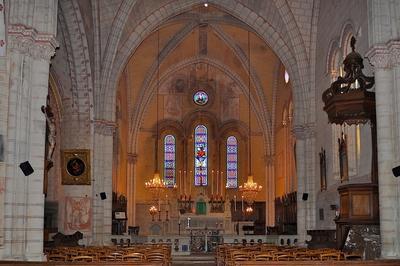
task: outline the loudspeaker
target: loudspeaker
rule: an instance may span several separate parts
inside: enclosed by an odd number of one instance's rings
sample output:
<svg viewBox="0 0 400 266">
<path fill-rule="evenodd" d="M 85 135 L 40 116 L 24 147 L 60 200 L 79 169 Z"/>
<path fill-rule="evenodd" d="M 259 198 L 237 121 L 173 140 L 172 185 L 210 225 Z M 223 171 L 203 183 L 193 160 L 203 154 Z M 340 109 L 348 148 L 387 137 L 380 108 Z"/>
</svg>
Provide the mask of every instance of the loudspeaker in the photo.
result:
<svg viewBox="0 0 400 266">
<path fill-rule="evenodd" d="M 101 192 L 100 195 L 101 200 L 105 200 L 107 197 L 105 192 Z"/>
<path fill-rule="evenodd" d="M 394 167 L 392 170 L 393 174 L 395 177 L 399 177 L 400 175 L 400 166 L 396 166 L 398 167 Z"/>
<path fill-rule="evenodd" d="M 33 173 L 34 171 L 30 163 L 28 162 L 30 161 L 24 161 L 26 162 L 22 162 L 19 166 L 24 174 L 26 176 L 27 176 Z"/>
<path fill-rule="evenodd" d="M 303 193 L 302 198 L 303 201 L 307 201 L 308 197 L 308 193 Z"/>
</svg>

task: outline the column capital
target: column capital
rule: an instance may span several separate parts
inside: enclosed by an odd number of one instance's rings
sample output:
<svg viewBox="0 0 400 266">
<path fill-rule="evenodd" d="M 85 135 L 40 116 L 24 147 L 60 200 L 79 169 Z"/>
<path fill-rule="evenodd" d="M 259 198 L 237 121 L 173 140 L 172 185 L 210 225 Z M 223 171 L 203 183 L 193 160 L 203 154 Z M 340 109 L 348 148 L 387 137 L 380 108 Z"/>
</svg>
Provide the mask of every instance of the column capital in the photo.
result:
<svg viewBox="0 0 400 266">
<path fill-rule="evenodd" d="M 128 153 L 127 157 L 128 159 L 128 163 L 133 164 L 134 164 L 138 161 L 137 160 L 138 155 L 133 153 Z"/>
<path fill-rule="evenodd" d="M 294 125 L 292 131 L 296 138 L 302 140 L 314 137 L 315 135 L 315 124 L 313 123 L 306 123 L 308 124 L 298 125 Z"/>
<path fill-rule="evenodd" d="M 113 134 L 115 131 L 117 126 L 116 126 L 115 122 L 106 120 L 93 120 L 94 126 L 94 132 L 101 135 L 108 136 L 113 136 Z"/>
<path fill-rule="evenodd" d="M 373 46 L 366 54 L 366 56 L 369 60 L 372 65 L 376 68 L 390 68 L 397 65 L 400 65 L 400 41 L 396 40 L 392 40 L 384 44 L 378 44 Z"/>
<path fill-rule="evenodd" d="M 36 29 L 26 26 L 22 24 L 12 24 L 8 26 L 8 50 L 28 55 L 36 59 L 41 59 L 50 62 L 51 57 L 55 55 L 55 50 L 59 45 L 54 35 L 45 33 L 39 33 Z"/>
</svg>

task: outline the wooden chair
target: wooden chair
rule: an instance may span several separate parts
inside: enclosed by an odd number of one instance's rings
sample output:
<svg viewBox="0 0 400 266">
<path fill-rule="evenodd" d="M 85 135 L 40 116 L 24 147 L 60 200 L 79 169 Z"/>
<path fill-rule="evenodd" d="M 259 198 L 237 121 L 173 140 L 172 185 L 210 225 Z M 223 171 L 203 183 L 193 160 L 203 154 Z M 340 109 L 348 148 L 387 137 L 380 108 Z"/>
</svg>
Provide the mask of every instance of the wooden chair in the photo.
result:
<svg viewBox="0 0 400 266">
<path fill-rule="evenodd" d="M 346 260 L 362 260 L 363 258 L 364 257 L 360 254 L 349 254 L 343 253 L 342 256 L 343 254 L 343 259 Z"/>
<path fill-rule="evenodd" d="M 147 262 L 163 262 L 167 260 L 166 256 L 163 251 L 159 251 L 155 250 L 157 251 L 151 251 L 146 254 L 146 258 Z"/>
<path fill-rule="evenodd" d="M 140 262 L 145 261 L 145 257 L 146 258 L 144 254 L 142 253 L 134 252 L 123 256 L 122 259 L 124 261 L 133 261 Z"/>
<path fill-rule="evenodd" d="M 101 262 L 107 262 L 116 261 L 114 256 L 108 255 L 99 255 L 98 257 L 98 261 Z"/>
<path fill-rule="evenodd" d="M 337 251 L 335 252 L 329 252 L 320 254 L 320 258 L 321 262 L 323 260 L 340 260 L 341 255 L 339 251 L 338 253 Z"/>
<path fill-rule="evenodd" d="M 275 260 L 280 261 L 288 261 L 295 260 L 295 256 L 288 253 L 287 254 L 283 254 L 277 255 L 275 256 Z"/>
<path fill-rule="evenodd" d="M 109 254 L 109 255 L 114 257 L 115 261 L 122 261 L 123 254 L 120 252 L 113 252 Z"/>
<path fill-rule="evenodd" d="M 51 262 L 56 261 L 65 261 L 63 262 L 67 261 L 67 257 L 65 255 L 59 254 L 51 254 L 47 256 L 47 261 Z"/>
<path fill-rule="evenodd" d="M 310 253 L 306 251 L 297 251 L 293 254 L 295 258 L 295 260 L 305 261 L 308 260 L 312 260 L 312 256 L 310 256 Z"/>
<path fill-rule="evenodd" d="M 270 261 L 274 260 L 274 256 L 272 254 L 268 253 L 255 253 L 253 256 L 255 261 Z"/>
<path fill-rule="evenodd" d="M 234 251 L 232 251 L 230 260 L 228 261 L 228 265 L 235 265 L 236 262 L 245 261 L 251 260 L 250 259 L 249 253 L 237 250 Z"/>
<path fill-rule="evenodd" d="M 75 256 L 77 257 L 73 257 L 72 260 L 74 262 L 93 262 L 94 260 L 92 256 Z"/>
</svg>

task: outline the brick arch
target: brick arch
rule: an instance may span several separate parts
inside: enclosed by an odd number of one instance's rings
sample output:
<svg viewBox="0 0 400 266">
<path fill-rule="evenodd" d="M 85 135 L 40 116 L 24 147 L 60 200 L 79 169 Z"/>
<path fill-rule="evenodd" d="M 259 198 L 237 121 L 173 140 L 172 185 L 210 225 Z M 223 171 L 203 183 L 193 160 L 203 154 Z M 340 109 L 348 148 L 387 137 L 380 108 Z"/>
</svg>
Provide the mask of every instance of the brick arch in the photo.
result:
<svg viewBox="0 0 400 266">
<path fill-rule="evenodd" d="M 68 146 L 82 145 L 88 148 L 91 128 L 90 122 L 93 117 L 93 113 L 91 109 L 93 106 L 93 94 L 92 73 L 90 63 L 88 44 L 86 38 L 85 28 L 83 22 L 82 16 L 78 5 L 77 0 L 70 1 L 61 1 L 59 6 L 65 19 L 65 29 L 69 37 L 71 48 L 70 54 L 69 56 L 71 71 L 75 72 L 73 83 L 76 88 L 73 88 L 72 93 L 77 102 L 72 103 L 76 109 L 77 115 L 76 119 L 72 118 L 64 123 L 74 122 L 78 124 L 80 132 L 78 133 L 82 136 L 81 143 L 76 143 L 75 138 L 63 138 L 65 139 L 69 139 L 70 143 L 65 144 Z M 70 117 L 74 117 L 71 114 Z"/>
<path fill-rule="evenodd" d="M 276 28 L 268 21 L 241 3 L 235 3 L 219 0 L 209 1 L 223 11 L 241 20 L 252 28 L 256 32 L 258 36 L 268 44 L 286 66 L 292 78 L 293 87 L 298 91 L 295 95 L 297 120 L 300 123 L 305 120 L 305 89 L 308 83 L 303 81 L 300 77 L 299 67 L 307 69 L 306 66 L 297 64 L 297 57 L 305 59 L 305 55 L 296 57 L 291 49 L 290 44 L 285 43 L 282 33 L 283 29 Z M 103 85 L 101 93 L 104 97 L 99 102 L 98 108 L 103 108 L 102 110 L 98 110 L 98 114 L 105 119 L 114 120 L 115 90 L 118 79 L 131 54 L 135 51 L 144 38 L 160 24 L 168 19 L 188 10 L 193 5 L 202 3 L 201 0 L 186 1 L 180 0 L 175 2 L 167 4 L 154 12 L 151 16 L 151 20 L 144 20 L 136 27 L 125 44 L 120 48 L 113 61 L 108 63 L 112 64 L 110 76 L 103 81 Z M 298 31 L 294 29 L 294 33 L 290 36 L 295 36 Z M 306 49 L 300 49 L 302 51 Z"/>
<path fill-rule="evenodd" d="M 206 63 L 218 69 L 224 73 L 230 78 L 238 84 L 239 88 L 242 92 L 242 93 L 248 97 L 248 91 L 246 83 L 242 81 L 240 77 L 232 72 L 221 62 L 209 58 L 201 57 L 195 57 L 183 61 L 170 67 L 160 78 L 160 83 L 161 83 L 174 72 L 178 71 L 189 66 L 190 65 L 198 63 Z M 137 137 L 141 122 L 146 109 L 148 106 L 152 96 L 156 90 L 156 84 L 153 84 L 153 86 L 146 88 L 137 99 L 136 111 L 132 117 L 128 143 L 130 152 L 135 154 Z M 257 105 L 253 95 L 250 96 L 250 101 L 258 122 L 263 132 L 264 146 L 269 151 L 271 147 L 271 137 L 269 133 L 271 126 L 267 121 L 263 120 L 260 114 L 262 111 Z"/>
</svg>

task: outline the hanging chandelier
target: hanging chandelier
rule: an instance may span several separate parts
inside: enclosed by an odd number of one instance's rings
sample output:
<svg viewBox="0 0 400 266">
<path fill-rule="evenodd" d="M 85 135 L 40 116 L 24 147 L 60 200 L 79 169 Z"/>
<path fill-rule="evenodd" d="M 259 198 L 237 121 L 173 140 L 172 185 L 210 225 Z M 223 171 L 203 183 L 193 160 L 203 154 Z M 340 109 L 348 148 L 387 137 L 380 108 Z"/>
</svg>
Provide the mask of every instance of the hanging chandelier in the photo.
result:
<svg viewBox="0 0 400 266">
<path fill-rule="evenodd" d="M 262 187 L 262 186 L 253 181 L 253 177 L 252 175 L 248 175 L 247 180 L 244 184 L 239 186 L 239 191 L 241 192 L 244 199 L 249 205 L 252 205 L 258 193 L 261 191 Z"/>
<path fill-rule="evenodd" d="M 249 174 L 247 178 L 247 180 L 244 184 L 239 186 L 239 190 L 242 194 L 243 199 L 247 202 L 248 205 L 252 205 L 257 195 L 261 190 L 262 186 L 253 181 L 253 179 L 251 161 L 251 112 L 250 81 L 250 33 L 248 30 L 248 42 L 247 40 L 248 48 L 248 121 L 248 127 L 249 125 L 248 132 L 248 143 L 249 147 L 248 149 L 249 153 L 248 156 L 249 164 L 248 162 L 249 168 Z"/>
<path fill-rule="evenodd" d="M 163 192 L 166 187 L 165 182 L 162 181 L 158 172 L 155 172 L 153 178 L 147 182 L 145 182 L 145 188 L 150 191 L 154 198 L 159 200 Z"/>
<path fill-rule="evenodd" d="M 150 192 L 153 196 L 153 198 L 159 201 L 164 190 L 165 188 L 166 190 L 166 185 L 164 181 L 162 181 L 158 170 L 158 141 L 159 135 L 158 137 L 159 132 L 158 127 L 158 118 L 159 120 L 158 114 L 159 110 L 158 109 L 158 102 L 159 84 L 160 78 L 159 74 L 160 66 L 160 40 L 159 28 L 157 31 L 157 77 L 156 100 L 156 134 L 155 157 L 155 170 L 153 178 L 149 181 L 145 183 L 145 188 L 150 191 Z"/>
</svg>

